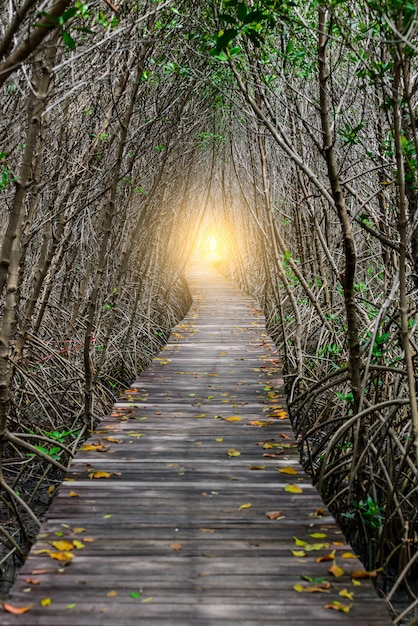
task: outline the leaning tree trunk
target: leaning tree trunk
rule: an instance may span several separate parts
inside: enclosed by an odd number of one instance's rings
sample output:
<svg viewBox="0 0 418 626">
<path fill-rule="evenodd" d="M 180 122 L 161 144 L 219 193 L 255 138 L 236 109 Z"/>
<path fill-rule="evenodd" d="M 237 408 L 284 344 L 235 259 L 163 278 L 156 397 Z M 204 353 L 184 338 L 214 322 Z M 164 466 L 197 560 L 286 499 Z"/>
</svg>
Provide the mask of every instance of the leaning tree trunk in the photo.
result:
<svg viewBox="0 0 418 626">
<path fill-rule="evenodd" d="M 41 131 L 42 114 L 45 109 L 50 82 L 52 61 L 55 51 L 53 45 L 46 57 L 38 60 L 35 66 L 28 108 L 28 128 L 26 138 L 26 143 L 10 216 L 2 247 L 1 282 L 2 292 L 5 288 L 4 306 L 0 332 L 0 446 L 3 447 L 5 435 L 7 434 L 7 422 L 10 404 L 11 382 L 13 369 L 10 359 L 11 342 L 13 338 L 16 324 L 17 303 L 20 273 L 21 252 L 20 248 L 24 217 L 26 196 L 31 185 L 34 164 L 36 153 L 39 147 L 39 139 Z M 0 462 L 2 451 L 0 448 Z"/>
<path fill-rule="evenodd" d="M 344 257 L 345 264 L 341 276 L 341 282 L 343 287 L 347 320 L 347 330 L 349 351 L 348 366 L 350 375 L 351 387 L 354 399 L 353 408 L 355 413 L 359 410 L 361 395 L 361 371 L 362 363 L 359 336 L 359 327 L 356 307 L 354 285 L 356 269 L 356 251 L 354 238 L 345 199 L 341 188 L 335 152 L 333 135 L 330 122 L 328 97 L 327 93 L 329 73 L 327 55 L 327 46 L 329 39 L 327 32 L 327 10 L 326 6 L 320 6 L 318 10 L 319 18 L 318 49 L 320 111 L 323 140 L 323 153 L 326 161 L 328 176 L 330 183 L 332 196 L 334 201 L 343 237 Z"/>
</svg>

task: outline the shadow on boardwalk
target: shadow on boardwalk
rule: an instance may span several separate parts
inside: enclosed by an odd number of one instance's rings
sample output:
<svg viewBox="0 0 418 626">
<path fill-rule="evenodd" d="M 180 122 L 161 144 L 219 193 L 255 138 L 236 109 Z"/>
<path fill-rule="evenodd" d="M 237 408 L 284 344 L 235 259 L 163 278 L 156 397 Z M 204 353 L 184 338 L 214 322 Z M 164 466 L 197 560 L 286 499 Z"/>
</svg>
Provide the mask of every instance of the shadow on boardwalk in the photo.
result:
<svg viewBox="0 0 418 626">
<path fill-rule="evenodd" d="M 33 626 L 157 625 L 200 626 L 287 624 L 293 626 L 336 624 L 375 626 L 390 624 L 384 602 L 377 597 L 370 581 L 362 578 L 352 582 L 351 573 L 362 569 L 298 462 L 297 450 L 280 392 L 282 382 L 273 344 L 266 338 L 263 318 L 253 302 L 208 269 L 194 268 L 190 275 L 194 304 L 186 319 L 174 329 L 167 347 L 123 396 L 76 457 L 7 602 L 14 607 L 32 607 L 23 615 L 0 614 L 0 623 Z M 333 604 L 347 613 L 324 607 Z"/>
</svg>

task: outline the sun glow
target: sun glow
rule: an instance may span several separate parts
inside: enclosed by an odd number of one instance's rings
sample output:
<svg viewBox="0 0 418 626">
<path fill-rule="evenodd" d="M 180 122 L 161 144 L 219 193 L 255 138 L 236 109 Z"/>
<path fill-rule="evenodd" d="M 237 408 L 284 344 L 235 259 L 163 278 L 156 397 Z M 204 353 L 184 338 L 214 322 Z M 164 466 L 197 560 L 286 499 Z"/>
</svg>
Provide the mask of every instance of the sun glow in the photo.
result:
<svg viewBox="0 0 418 626">
<path fill-rule="evenodd" d="M 230 254 L 229 247 L 226 242 L 225 238 L 219 231 L 214 228 L 209 228 L 204 231 L 199 239 L 196 256 L 200 260 L 206 263 L 215 263 L 225 261 Z"/>
<path fill-rule="evenodd" d="M 218 241 L 216 236 L 212 234 L 212 235 L 209 236 L 208 241 L 208 252 L 211 253 L 215 253 L 216 250 L 218 245 Z"/>
</svg>

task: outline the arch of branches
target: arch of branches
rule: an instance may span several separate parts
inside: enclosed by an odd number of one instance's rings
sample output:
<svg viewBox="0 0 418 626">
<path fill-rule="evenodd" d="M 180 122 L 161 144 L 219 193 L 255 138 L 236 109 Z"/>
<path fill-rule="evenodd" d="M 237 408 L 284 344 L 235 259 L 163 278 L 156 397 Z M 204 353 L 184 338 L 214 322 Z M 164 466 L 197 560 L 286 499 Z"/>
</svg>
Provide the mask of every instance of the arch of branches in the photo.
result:
<svg viewBox="0 0 418 626">
<path fill-rule="evenodd" d="M 81 439 L 110 404 L 117 390 L 138 375 L 191 304 L 183 272 L 207 224 L 219 229 L 231 253 L 217 265 L 260 301 L 284 361 L 289 402 L 304 464 L 371 570 L 377 569 L 389 601 L 403 588 L 411 600 L 394 621 L 413 624 L 418 590 L 413 581 L 417 555 L 417 462 L 418 440 L 417 379 L 418 196 L 417 191 L 417 6 L 405 0 L 313 3 L 269 0 L 202 2 L 192 0 L 136 1 L 8 0 L 0 9 L 0 190 L 2 195 L 0 280 L 1 304 L 0 373 L 1 524 L 3 583 L 11 577 L 12 564 L 23 559 L 54 487 Z"/>
</svg>

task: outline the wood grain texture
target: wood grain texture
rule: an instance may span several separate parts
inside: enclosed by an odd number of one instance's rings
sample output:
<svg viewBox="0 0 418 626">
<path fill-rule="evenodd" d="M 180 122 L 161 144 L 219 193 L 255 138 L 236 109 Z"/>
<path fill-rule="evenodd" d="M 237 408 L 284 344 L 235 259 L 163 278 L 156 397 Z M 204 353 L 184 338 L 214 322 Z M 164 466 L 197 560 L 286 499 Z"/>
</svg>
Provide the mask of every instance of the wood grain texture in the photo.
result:
<svg viewBox="0 0 418 626">
<path fill-rule="evenodd" d="M 160 625 L 165 626 L 262 626 L 273 623 L 294 626 L 344 625 L 379 626 L 392 623 L 370 580 L 361 580 L 361 586 L 354 586 L 350 573 L 364 568 L 356 558 L 346 558 L 351 549 L 299 463 L 297 448 L 286 411 L 279 357 L 266 334 L 263 318 L 255 303 L 209 269 L 193 268 L 189 275 L 194 304 L 187 317 L 173 331 L 168 344 L 139 379 L 123 395 L 87 442 L 98 447 L 79 451 L 50 508 L 46 521 L 11 593 L 8 603 L 19 607 L 34 604 L 23 616 L 0 613 L 0 624 L 32 626 Z M 331 585 L 326 593 L 295 592 L 294 584 L 309 584 L 302 576 L 328 581 Z M 68 540 L 72 557 L 68 562 L 51 559 L 50 551 L 61 553 L 50 542 Z M 317 558 L 334 552 L 335 563 L 345 572 L 338 579 L 328 571 L 333 561 L 317 562 Z M 295 538 L 320 547 L 301 556 L 294 556 Z M 334 600 L 353 605 L 348 614 L 324 608 Z M 301 494 L 285 491 L 290 484 L 302 488 Z M 351 601 L 338 594 L 344 589 L 354 594 Z M 266 513 L 280 512 L 279 519 L 269 519 Z M 50 606 L 40 606 L 44 598 L 52 600 Z M 283 473 L 293 467 L 295 474 Z"/>
</svg>

